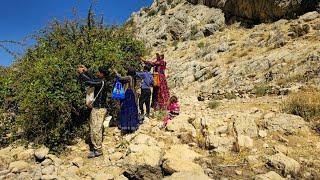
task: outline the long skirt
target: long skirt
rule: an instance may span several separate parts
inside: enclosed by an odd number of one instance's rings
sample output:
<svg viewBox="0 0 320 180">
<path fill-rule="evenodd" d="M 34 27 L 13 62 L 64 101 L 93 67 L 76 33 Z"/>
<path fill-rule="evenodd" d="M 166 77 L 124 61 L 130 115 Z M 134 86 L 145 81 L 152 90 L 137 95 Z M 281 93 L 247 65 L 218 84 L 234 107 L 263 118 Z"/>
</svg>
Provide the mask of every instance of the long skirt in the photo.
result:
<svg viewBox="0 0 320 180">
<path fill-rule="evenodd" d="M 156 110 L 163 110 L 167 109 L 167 106 L 169 101 L 170 95 L 168 86 L 165 75 L 164 74 L 160 74 L 160 86 L 158 87 L 157 98 L 157 99 L 154 106 Z"/>
<path fill-rule="evenodd" d="M 139 125 L 138 112 L 138 108 L 136 102 L 134 91 L 131 89 L 127 89 L 125 93 L 125 99 L 121 101 L 121 105 L 119 117 L 119 123 L 118 125 L 121 130 L 126 131 L 134 131 L 138 129 Z"/>
</svg>

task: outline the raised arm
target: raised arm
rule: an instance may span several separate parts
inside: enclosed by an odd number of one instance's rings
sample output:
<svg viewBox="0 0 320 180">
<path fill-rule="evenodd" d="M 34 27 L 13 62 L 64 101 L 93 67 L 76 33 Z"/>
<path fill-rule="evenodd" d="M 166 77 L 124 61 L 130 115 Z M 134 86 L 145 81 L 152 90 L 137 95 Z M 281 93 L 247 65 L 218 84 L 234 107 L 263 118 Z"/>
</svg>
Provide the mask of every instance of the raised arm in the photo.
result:
<svg viewBox="0 0 320 180">
<path fill-rule="evenodd" d="M 78 71 L 80 75 L 80 78 L 87 84 L 93 86 L 97 86 L 102 84 L 102 82 L 94 79 L 90 77 L 86 74 L 88 70 L 84 65 L 80 65 L 78 68 Z"/>
<path fill-rule="evenodd" d="M 93 86 L 97 86 L 102 84 L 102 81 L 100 81 L 93 79 L 88 76 L 83 72 L 84 73 L 80 73 L 80 78 L 87 84 Z"/>
</svg>

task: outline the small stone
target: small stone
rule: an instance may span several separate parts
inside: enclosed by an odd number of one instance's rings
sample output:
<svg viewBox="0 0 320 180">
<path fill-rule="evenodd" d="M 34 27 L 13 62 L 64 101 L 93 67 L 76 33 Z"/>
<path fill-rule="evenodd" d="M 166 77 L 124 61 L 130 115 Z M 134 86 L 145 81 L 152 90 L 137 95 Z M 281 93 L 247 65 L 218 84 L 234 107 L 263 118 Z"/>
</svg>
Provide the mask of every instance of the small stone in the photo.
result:
<svg viewBox="0 0 320 180">
<path fill-rule="evenodd" d="M 113 175 L 109 174 L 101 173 L 97 173 L 94 178 L 96 180 L 110 180 L 115 178 Z"/>
<path fill-rule="evenodd" d="M 235 170 L 235 173 L 240 176 L 241 174 L 242 176 L 242 171 L 238 170 Z"/>
<path fill-rule="evenodd" d="M 55 180 L 59 179 L 58 176 L 54 175 L 43 175 L 42 177 L 41 175 L 41 180 Z"/>
<path fill-rule="evenodd" d="M 78 167 L 79 168 L 83 167 L 84 163 L 84 162 L 83 158 L 79 157 L 77 157 L 73 159 L 72 162 L 73 165 Z"/>
<path fill-rule="evenodd" d="M 110 148 L 107 150 L 109 154 L 113 154 L 115 152 L 115 148 Z"/>
<path fill-rule="evenodd" d="M 36 159 L 41 161 L 44 160 L 44 159 L 49 152 L 49 148 L 43 146 L 43 147 L 40 148 L 36 150 L 34 154 L 36 158 Z"/>
<path fill-rule="evenodd" d="M 123 175 L 121 175 L 113 179 L 116 180 L 128 180 L 128 178 L 127 178 Z"/>
<path fill-rule="evenodd" d="M 4 171 L 0 171 L 0 176 L 3 176 L 10 173 L 10 170 L 2 170 Z"/>
<path fill-rule="evenodd" d="M 286 146 L 279 144 L 281 145 L 275 145 L 274 148 L 275 153 L 282 153 L 286 155 L 288 154 L 288 148 Z"/>
<path fill-rule="evenodd" d="M 315 148 L 320 149 L 320 142 L 318 142 L 315 144 Z"/>
<path fill-rule="evenodd" d="M 41 165 L 44 166 L 48 166 L 53 164 L 53 161 L 50 159 L 45 159 L 42 163 L 41 161 Z"/>
<path fill-rule="evenodd" d="M 281 142 L 288 143 L 290 141 L 288 139 L 284 138 L 284 137 L 279 135 L 279 141 Z"/>
<path fill-rule="evenodd" d="M 269 145 L 266 143 L 264 143 L 263 146 L 265 148 L 269 148 Z"/>
<path fill-rule="evenodd" d="M 244 160 L 247 162 L 251 165 L 252 165 L 256 164 L 259 160 L 258 161 L 259 156 L 257 155 L 250 155 Z"/>
<path fill-rule="evenodd" d="M 43 176 L 44 175 L 52 175 L 54 173 L 55 169 L 56 168 L 52 165 L 45 167 L 41 170 Z"/>
<path fill-rule="evenodd" d="M 255 180 L 285 180 L 285 178 L 282 178 L 280 175 L 273 171 L 271 171 L 265 174 L 262 174 L 258 175 L 253 179 Z"/>
<path fill-rule="evenodd" d="M 259 137 L 264 138 L 267 136 L 267 131 L 265 130 L 259 130 L 259 134 L 258 132 Z"/>
<path fill-rule="evenodd" d="M 253 147 L 253 141 L 249 136 L 239 135 L 237 138 L 238 142 L 237 140 L 239 146 L 242 147 L 246 147 L 248 148 Z"/>
<path fill-rule="evenodd" d="M 120 160 L 123 156 L 123 154 L 119 152 L 115 152 L 114 154 L 110 155 L 109 159 L 112 161 L 116 161 Z"/>
</svg>

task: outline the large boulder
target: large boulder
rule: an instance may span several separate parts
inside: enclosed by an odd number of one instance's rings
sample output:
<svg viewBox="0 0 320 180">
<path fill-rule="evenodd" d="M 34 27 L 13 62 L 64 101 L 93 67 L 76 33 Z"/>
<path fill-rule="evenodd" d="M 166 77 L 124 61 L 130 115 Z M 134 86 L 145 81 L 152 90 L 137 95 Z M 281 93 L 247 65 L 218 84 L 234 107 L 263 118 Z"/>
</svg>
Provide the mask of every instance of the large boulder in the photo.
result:
<svg viewBox="0 0 320 180">
<path fill-rule="evenodd" d="M 254 22 L 268 22 L 277 20 L 283 18 L 292 18 L 302 14 L 309 11 L 316 10 L 318 5 L 319 1 L 315 0 L 186 0 L 191 3 L 196 4 L 202 4 L 206 5 L 210 7 L 214 7 L 222 9 L 226 15 L 230 17 L 233 16 L 246 19 L 246 20 L 250 20 Z"/>
<path fill-rule="evenodd" d="M 169 174 L 172 174 L 176 172 L 187 172 L 204 173 L 204 172 L 200 165 L 197 164 L 193 162 L 195 159 L 201 157 L 201 155 L 193 151 L 186 145 L 172 145 L 170 149 L 166 151 L 164 156 L 163 159 L 163 164 L 162 166 L 165 172 Z"/>
<path fill-rule="evenodd" d="M 257 137 L 258 133 L 258 129 L 253 116 L 235 116 L 237 117 L 233 117 L 234 123 L 234 128 L 237 134 L 240 135 L 245 135 L 251 137 Z"/>
<path fill-rule="evenodd" d="M 280 113 L 274 114 L 276 113 L 269 113 L 264 116 L 264 124 L 266 127 L 268 129 L 272 131 L 277 131 L 282 132 L 288 134 L 296 134 L 299 132 L 307 130 L 307 125 L 303 118 L 302 118 L 298 116 L 288 114 Z"/>
<path fill-rule="evenodd" d="M 162 154 L 162 151 L 160 147 L 156 146 L 149 146 L 144 144 L 134 145 L 136 144 L 131 144 L 129 147 L 129 152 L 127 153 L 131 153 L 125 159 L 128 164 L 138 166 L 149 165 L 147 166 L 155 167 L 160 166 Z"/>
<path fill-rule="evenodd" d="M 295 160 L 289 157 L 288 157 L 281 153 L 279 153 L 274 155 L 273 155 L 268 158 L 268 164 L 277 169 L 280 170 L 286 174 L 296 174 L 299 172 L 300 168 L 300 164 Z"/>
</svg>

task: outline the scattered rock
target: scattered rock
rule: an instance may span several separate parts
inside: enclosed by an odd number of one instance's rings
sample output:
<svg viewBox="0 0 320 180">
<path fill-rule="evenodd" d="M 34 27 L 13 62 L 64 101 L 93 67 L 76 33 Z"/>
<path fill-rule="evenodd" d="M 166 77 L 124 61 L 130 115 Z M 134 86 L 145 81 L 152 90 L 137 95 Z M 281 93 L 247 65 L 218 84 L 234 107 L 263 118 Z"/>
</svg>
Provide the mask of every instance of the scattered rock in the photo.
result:
<svg viewBox="0 0 320 180">
<path fill-rule="evenodd" d="M 258 175 L 253 179 L 257 180 L 285 180 L 285 178 L 282 178 L 280 175 L 273 171 L 271 171 L 265 174 L 262 174 Z"/>
<path fill-rule="evenodd" d="M 128 150 L 130 154 L 126 157 L 125 161 L 132 165 L 138 166 L 139 165 L 147 165 L 153 167 L 161 166 L 160 165 L 160 163 L 162 155 L 162 151 L 160 147 L 154 146 L 148 146 L 143 144 L 137 145 L 132 144 L 129 146 L 129 150 Z"/>
<path fill-rule="evenodd" d="M 210 180 L 212 179 L 208 177 L 208 176 L 203 173 L 189 172 L 177 172 L 168 177 L 163 178 L 163 180 Z"/>
<path fill-rule="evenodd" d="M 288 148 L 286 146 L 279 144 L 281 145 L 275 145 L 274 148 L 275 153 L 282 153 L 286 155 L 288 154 Z"/>
<path fill-rule="evenodd" d="M 79 168 L 83 167 L 84 163 L 84 162 L 83 158 L 79 157 L 77 157 L 73 159 L 72 162 L 73 165 L 78 167 Z"/>
<path fill-rule="evenodd" d="M 21 160 L 20 161 L 16 161 L 11 163 L 10 164 L 8 169 L 13 173 L 18 173 L 25 172 L 29 169 L 30 165 L 26 162 Z"/>
<path fill-rule="evenodd" d="M 136 166 L 132 166 L 128 167 L 126 171 L 122 174 L 129 179 L 162 179 L 163 177 L 161 168 L 158 166 L 159 167 L 154 167 L 147 165 L 140 165 Z"/>
<path fill-rule="evenodd" d="M 42 146 L 44 147 L 38 148 L 40 149 L 35 150 L 35 153 L 34 154 L 37 160 L 41 161 L 45 159 L 46 155 L 48 155 L 49 151 L 49 148 Z"/>
<path fill-rule="evenodd" d="M 186 171 L 190 171 L 194 172 L 203 173 L 204 172 L 201 166 L 193 162 L 195 158 L 201 157 L 199 154 L 189 149 L 190 148 L 186 145 L 172 145 L 170 149 L 166 151 L 162 161 L 164 161 L 162 166 L 163 166 L 165 172 L 169 174 L 171 174 L 175 172 Z"/>
<path fill-rule="evenodd" d="M 239 135 L 237 138 L 237 142 L 240 148 L 242 147 L 249 148 L 253 147 L 253 141 L 249 136 Z"/>
<path fill-rule="evenodd" d="M 41 161 L 41 165 L 44 166 L 48 166 L 53 164 L 53 161 L 50 159 L 45 159 L 42 163 Z"/>
<path fill-rule="evenodd" d="M 42 177 L 41 175 L 41 180 L 56 180 L 60 178 L 56 175 L 43 175 Z"/>
<path fill-rule="evenodd" d="M 34 160 L 34 150 L 32 149 L 27 149 L 22 152 L 18 154 L 18 159 L 21 160 L 27 161 L 29 162 L 33 160 Z"/>
<path fill-rule="evenodd" d="M 113 175 L 109 174 L 101 173 L 97 173 L 94 177 L 95 180 L 111 180 L 115 178 Z"/>
<path fill-rule="evenodd" d="M 259 130 L 259 134 L 258 132 L 259 137 L 264 138 L 267 136 L 267 131 L 265 130 Z"/>
<path fill-rule="evenodd" d="M 245 157 L 245 161 L 249 163 L 251 165 L 257 164 L 259 162 L 258 158 L 260 157 L 257 155 L 249 155 L 246 159 Z"/>
<path fill-rule="evenodd" d="M 279 131 L 288 134 L 295 134 L 302 130 L 307 126 L 306 123 L 303 118 L 302 118 L 298 116 L 287 114 L 280 113 L 278 114 L 277 114 L 273 117 L 267 117 L 267 119 L 265 115 L 264 123 L 267 128 L 272 131 Z"/>
<path fill-rule="evenodd" d="M 275 168 L 284 172 L 284 174 L 296 174 L 299 172 L 300 168 L 300 164 L 292 158 L 288 157 L 281 153 L 279 153 L 269 157 L 268 160 L 268 164 Z"/>
<path fill-rule="evenodd" d="M 238 117 L 234 118 L 234 128 L 238 135 L 245 135 L 251 137 L 257 137 L 258 133 L 258 131 L 257 126 L 253 118 L 249 116 L 244 116 L 246 117 L 240 116 L 242 117 Z"/>
<path fill-rule="evenodd" d="M 112 154 L 109 156 L 110 161 L 111 160 L 112 161 L 116 161 L 120 160 L 123 156 L 124 155 L 120 152 L 116 152 Z"/>
<path fill-rule="evenodd" d="M 150 145 L 148 146 L 156 145 L 157 143 L 157 141 L 152 137 L 145 134 L 138 134 L 132 141 L 132 143 L 136 144 L 139 145 L 137 144 L 141 144 Z"/>
<path fill-rule="evenodd" d="M 56 168 L 52 165 L 45 167 L 41 170 L 43 176 L 44 175 L 52 175 L 54 173 L 55 169 Z"/>
</svg>

